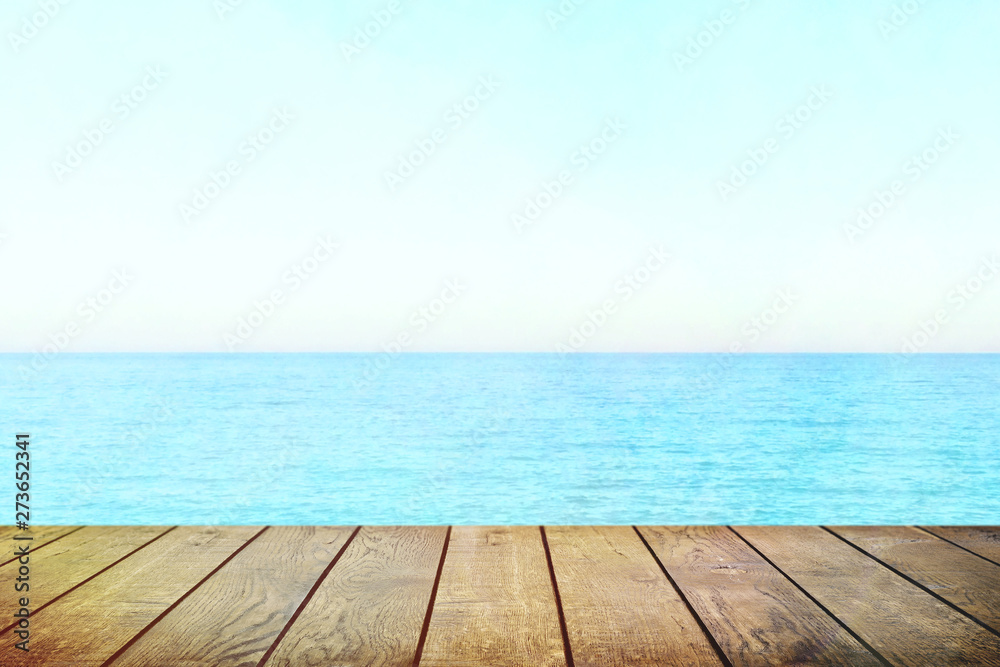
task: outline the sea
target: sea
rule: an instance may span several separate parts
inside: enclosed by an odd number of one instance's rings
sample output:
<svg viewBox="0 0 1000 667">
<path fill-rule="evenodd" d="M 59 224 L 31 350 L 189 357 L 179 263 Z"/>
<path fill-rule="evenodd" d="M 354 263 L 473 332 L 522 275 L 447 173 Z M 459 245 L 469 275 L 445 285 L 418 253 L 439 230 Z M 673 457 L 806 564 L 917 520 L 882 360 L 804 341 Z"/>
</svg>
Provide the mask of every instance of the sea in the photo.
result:
<svg viewBox="0 0 1000 667">
<path fill-rule="evenodd" d="M 0 356 L 0 465 L 14 478 L 17 433 L 29 433 L 31 524 L 318 524 L 1000 524 L 1000 355 L 876 354 L 340 354 L 60 354 Z M 13 481 L 7 485 L 13 522 Z"/>
</svg>

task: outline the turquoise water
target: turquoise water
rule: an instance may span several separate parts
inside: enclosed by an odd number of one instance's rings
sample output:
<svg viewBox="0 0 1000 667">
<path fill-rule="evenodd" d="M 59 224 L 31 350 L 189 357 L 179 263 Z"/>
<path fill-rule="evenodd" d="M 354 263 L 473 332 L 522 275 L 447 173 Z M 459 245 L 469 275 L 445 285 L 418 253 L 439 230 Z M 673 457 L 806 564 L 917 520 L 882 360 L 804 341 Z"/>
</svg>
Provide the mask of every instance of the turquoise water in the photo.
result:
<svg viewBox="0 0 1000 667">
<path fill-rule="evenodd" d="M 623 355 L 490 354 L 60 355 L 43 364 L 30 355 L 0 355 L 0 428 L 13 474 L 14 433 L 27 430 L 32 435 L 32 521 L 37 524 L 280 524 L 435 523 L 480 524 L 903 523 L 1000 524 L 1000 355 Z"/>
</svg>

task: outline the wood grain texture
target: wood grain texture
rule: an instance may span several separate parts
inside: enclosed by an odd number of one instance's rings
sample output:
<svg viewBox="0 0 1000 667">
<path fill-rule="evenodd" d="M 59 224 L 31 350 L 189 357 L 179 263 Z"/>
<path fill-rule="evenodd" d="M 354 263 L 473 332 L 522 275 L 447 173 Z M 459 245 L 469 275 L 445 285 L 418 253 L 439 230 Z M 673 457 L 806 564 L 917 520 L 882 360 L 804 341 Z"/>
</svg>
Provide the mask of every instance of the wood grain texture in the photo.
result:
<svg viewBox="0 0 1000 667">
<path fill-rule="evenodd" d="M 24 653 L 15 649 L 9 632 L 0 636 L 0 664 L 7 666 L 29 664 L 33 666 L 50 665 L 99 666 L 109 657 L 259 531 L 259 527 L 185 527 L 177 528 L 122 562 L 31 617 L 30 662 L 24 662 Z"/>
<path fill-rule="evenodd" d="M 409 666 L 413 661 L 444 544 L 447 527 L 364 527 L 350 544 L 266 663 L 267 667 L 327 667 L 332 665 Z"/>
<path fill-rule="evenodd" d="M 558 614 L 539 527 L 519 526 L 490 527 L 480 526 L 455 526 L 453 530 L 423 652 L 420 667 L 489 665 L 493 667 L 516 666 L 547 667 L 566 664 Z"/>
<path fill-rule="evenodd" d="M 10 539 L 16 534 L 29 531 L 22 531 L 17 528 L 13 526 L 0 526 L 0 541 L 5 541 Z"/>
<path fill-rule="evenodd" d="M 752 544 L 891 663 L 898 665 L 1000 665 L 1000 639 L 953 609 L 824 530 L 813 526 L 773 527 L 736 527 Z"/>
<path fill-rule="evenodd" d="M 159 526 L 95 526 L 83 528 L 56 541 L 36 553 L 29 554 L 30 578 L 28 596 L 31 610 L 35 612 L 56 597 L 167 531 L 169 527 Z M 14 595 L 0 595 L 0 630 L 10 626 L 17 600 Z M 17 572 L 15 567 L 0 568 L 0 591 L 13 591 Z"/>
<path fill-rule="evenodd" d="M 949 540 L 970 551 L 1000 564 L 1000 527 L 994 526 L 925 526 L 927 530 L 942 538 Z"/>
<path fill-rule="evenodd" d="M 1000 631 L 1000 567 L 916 528 L 904 526 L 843 526 L 830 529 L 979 620 L 994 629 Z"/>
<path fill-rule="evenodd" d="M 278 526 L 269 528 L 147 632 L 114 661 L 114 667 L 178 667 L 190 665 L 211 665 L 218 667 L 255 666 L 273 642 L 322 572 L 346 541 L 354 528 L 347 527 Z"/>
<path fill-rule="evenodd" d="M 837 536 L 817 527 L 737 527 L 754 547 L 722 527 L 644 527 L 642 533 L 698 614 L 694 617 L 634 530 L 623 527 L 553 527 L 545 529 L 575 665 L 718 664 L 703 642 L 713 636 L 732 664 L 873 664 L 859 646 L 869 644 L 893 665 L 1000 665 L 1000 637 L 969 618 L 994 620 L 1000 567 L 964 549 L 995 555 L 996 527 L 926 527 L 943 535 L 940 540 L 917 527 L 836 527 Z M 270 665 L 410 665 L 421 634 L 448 529 L 441 527 L 364 528 L 348 543 L 352 528 L 176 527 L 40 527 L 33 528 L 35 550 L 31 554 L 31 653 L 16 651 L 13 631 L 0 632 L 0 665 L 102 665 L 114 656 L 116 665 L 255 666 L 273 646 Z M 565 665 L 559 613 L 541 534 L 537 527 L 456 527 L 452 533 L 422 654 L 422 665 Z M 0 587 L 11 591 L 17 565 L 0 566 Z M 0 612 L 13 620 L 13 594 L 0 597 Z M 856 643 L 830 613 L 862 638 Z M 713 634 L 698 636 L 700 620 Z"/>
<path fill-rule="evenodd" d="M 13 563 L 17 558 L 12 556 L 16 547 L 25 542 L 30 542 L 29 552 L 57 541 L 79 529 L 79 526 L 34 526 L 25 532 L 13 527 L 6 527 L 6 534 L 0 537 L 3 541 L 3 547 L 0 551 L 0 568 Z M 24 536 L 31 537 L 31 540 L 13 540 L 15 536 Z"/>
<path fill-rule="evenodd" d="M 556 526 L 545 528 L 561 599 L 574 660 L 576 667 L 605 666 L 614 667 L 723 665 L 717 653 L 691 613 L 634 530 L 628 526 Z"/>
<path fill-rule="evenodd" d="M 719 526 L 665 527 L 639 527 L 652 548 L 732 663 L 737 666 L 764 665 L 881 665 L 880 661 L 833 619 L 727 528 Z"/>
</svg>

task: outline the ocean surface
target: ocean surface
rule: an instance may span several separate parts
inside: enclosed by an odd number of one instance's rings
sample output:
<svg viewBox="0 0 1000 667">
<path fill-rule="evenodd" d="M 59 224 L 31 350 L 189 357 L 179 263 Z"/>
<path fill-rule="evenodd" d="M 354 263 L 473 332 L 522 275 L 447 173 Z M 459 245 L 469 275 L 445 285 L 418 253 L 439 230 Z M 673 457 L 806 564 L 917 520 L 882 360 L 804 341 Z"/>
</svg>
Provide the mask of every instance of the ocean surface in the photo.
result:
<svg viewBox="0 0 1000 667">
<path fill-rule="evenodd" d="M 31 433 L 31 519 L 34 524 L 597 524 L 1000 524 L 1000 355 L 420 354 L 62 354 L 51 356 L 0 354 L 0 434 L 10 477 L 14 473 L 15 432 Z M 13 522 L 13 484 L 9 484 L 10 518 Z"/>
</svg>

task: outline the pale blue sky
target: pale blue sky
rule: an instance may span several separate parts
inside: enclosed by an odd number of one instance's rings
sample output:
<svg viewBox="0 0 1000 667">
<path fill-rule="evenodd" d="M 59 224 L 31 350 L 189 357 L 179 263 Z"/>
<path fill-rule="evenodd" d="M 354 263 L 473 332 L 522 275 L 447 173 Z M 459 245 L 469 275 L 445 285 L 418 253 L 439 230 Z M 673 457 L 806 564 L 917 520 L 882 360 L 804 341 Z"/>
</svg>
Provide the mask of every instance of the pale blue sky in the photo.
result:
<svg viewBox="0 0 1000 667">
<path fill-rule="evenodd" d="M 610 298 L 614 307 L 602 325 L 583 330 L 581 351 L 723 351 L 740 342 L 747 351 L 897 351 L 943 309 L 941 326 L 917 344 L 922 351 L 1000 351 L 1000 282 L 988 263 L 1000 250 L 1000 204 L 997 199 L 1000 116 L 1000 5 L 990 1 L 925 2 L 891 35 L 878 27 L 893 11 L 893 2 L 586 2 L 553 29 L 545 14 L 560 2 L 410 2 L 400 0 L 390 23 L 348 62 L 340 46 L 390 3 L 247 0 L 220 19 L 212 0 L 69 2 L 28 38 L 23 24 L 41 9 L 31 0 L 8 1 L 2 13 L 0 180 L 1 351 L 37 352 L 74 324 L 67 351 L 365 351 L 410 334 L 409 350 L 554 350 Z M 270 123 L 276 108 L 294 116 L 203 212 L 186 223 L 179 209 L 230 160 L 246 160 L 240 144 Z M 518 232 L 510 219 L 564 169 L 574 180 L 535 223 Z M 445 139 L 402 185 L 390 191 L 384 173 L 440 127 Z M 745 184 L 723 202 L 717 184 L 771 137 L 779 147 Z M 905 189 L 883 216 L 851 241 L 844 227 L 897 179 Z M 104 120 L 114 128 L 61 182 L 52 165 Z M 628 298 L 614 287 L 646 262 L 650 246 L 663 247 L 672 258 Z M 303 283 L 282 279 L 316 249 L 318 236 L 334 238 L 340 248 Z M 904 164 L 948 130 L 956 140 L 914 181 Z M 729 21 L 693 61 L 679 68 L 675 56 L 726 10 Z M 830 93 L 790 137 L 776 125 L 821 86 Z M 577 150 L 600 135 L 609 119 L 625 128 L 583 172 Z M 283 298 L 272 314 L 233 345 L 239 321 L 277 289 Z M 135 277 L 92 318 L 86 308 L 122 267 Z M 416 312 L 432 307 L 450 279 L 466 288 L 425 327 Z M 478 88 L 483 98 L 456 128 L 444 114 Z M 146 81 L 147 89 L 126 118 L 115 100 Z M 783 289 L 795 297 L 775 321 L 768 311 Z M 968 299 L 954 290 L 971 279 L 980 289 Z M 148 77 L 147 67 L 166 73 L 162 83 Z M 480 77 L 497 82 L 485 95 Z"/>
</svg>

